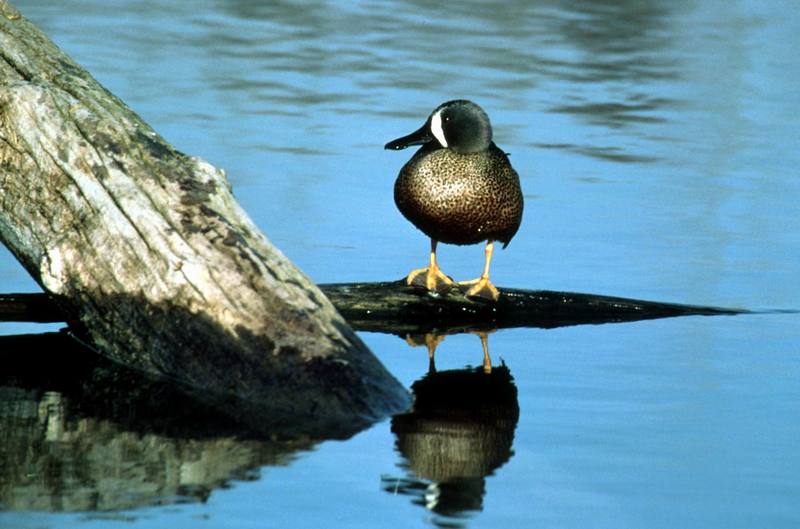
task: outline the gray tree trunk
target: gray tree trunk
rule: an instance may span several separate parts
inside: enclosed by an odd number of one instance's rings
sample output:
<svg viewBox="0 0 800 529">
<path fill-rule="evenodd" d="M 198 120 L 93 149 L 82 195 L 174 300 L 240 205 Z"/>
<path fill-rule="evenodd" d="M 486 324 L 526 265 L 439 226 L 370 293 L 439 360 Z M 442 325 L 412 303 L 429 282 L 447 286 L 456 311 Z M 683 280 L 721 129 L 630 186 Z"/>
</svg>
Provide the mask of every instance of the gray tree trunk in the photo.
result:
<svg viewBox="0 0 800 529">
<path fill-rule="evenodd" d="M 408 395 L 366 348 L 314 284 L 273 247 L 236 202 L 223 172 L 198 158 L 179 153 L 111 93 L 107 91 L 6 2 L 0 1 L 0 237 L 36 281 L 57 299 L 72 325 L 83 329 L 96 348 L 118 362 L 169 376 L 191 386 L 219 394 L 231 393 L 250 402 L 269 402 L 276 425 L 307 421 L 311 430 L 352 425 L 399 410 L 408 404 Z"/>
</svg>

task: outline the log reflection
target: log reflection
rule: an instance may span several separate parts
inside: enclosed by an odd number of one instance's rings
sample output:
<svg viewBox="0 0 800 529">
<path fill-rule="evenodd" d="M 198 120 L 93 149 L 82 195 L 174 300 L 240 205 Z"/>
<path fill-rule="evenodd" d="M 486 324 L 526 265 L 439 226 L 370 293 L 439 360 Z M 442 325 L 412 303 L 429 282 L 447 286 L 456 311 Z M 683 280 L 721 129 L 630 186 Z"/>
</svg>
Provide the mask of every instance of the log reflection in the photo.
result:
<svg viewBox="0 0 800 529">
<path fill-rule="evenodd" d="M 178 391 L 173 382 L 154 379 L 104 360 L 60 334 L 0 337 L 0 351 L 14 360 L 14 369 L 0 371 L 0 490 L 0 510 L 77 511 L 115 510 L 192 501 L 205 501 L 215 488 L 223 487 L 230 479 L 257 479 L 260 466 L 288 463 L 295 451 L 311 447 L 310 440 L 273 441 L 266 432 L 256 430 L 223 413 Z"/>
<path fill-rule="evenodd" d="M 430 363 L 427 374 L 413 384 L 414 406 L 410 412 L 394 416 L 391 430 L 396 435 L 396 446 L 403 458 L 401 465 L 408 473 L 403 477 L 382 477 L 382 487 L 387 492 L 412 496 L 414 502 L 439 515 L 457 519 L 471 511 L 481 511 L 486 490 L 485 478 L 508 461 L 512 455 L 512 445 L 519 414 L 517 390 L 509 369 L 504 363 L 492 368 L 489 357 L 486 333 L 479 333 L 484 349 L 484 361 L 482 367 L 437 371 L 435 363 L 435 350 L 442 337 L 429 335 L 413 341 L 428 346 Z"/>
</svg>

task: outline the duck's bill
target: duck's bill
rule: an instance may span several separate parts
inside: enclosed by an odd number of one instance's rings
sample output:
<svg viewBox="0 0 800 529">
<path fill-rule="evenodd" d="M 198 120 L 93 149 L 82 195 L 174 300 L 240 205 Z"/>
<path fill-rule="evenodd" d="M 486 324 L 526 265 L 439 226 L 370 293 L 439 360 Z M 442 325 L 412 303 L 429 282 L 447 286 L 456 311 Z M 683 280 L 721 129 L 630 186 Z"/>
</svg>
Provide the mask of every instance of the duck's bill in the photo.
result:
<svg viewBox="0 0 800 529">
<path fill-rule="evenodd" d="M 427 143 L 433 139 L 430 134 L 428 125 L 427 123 L 416 131 L 406 136 L 393 140 L 385 145 L 385 149 L 400 150 L 413 145 L 421 145 Z"/>
</svg>

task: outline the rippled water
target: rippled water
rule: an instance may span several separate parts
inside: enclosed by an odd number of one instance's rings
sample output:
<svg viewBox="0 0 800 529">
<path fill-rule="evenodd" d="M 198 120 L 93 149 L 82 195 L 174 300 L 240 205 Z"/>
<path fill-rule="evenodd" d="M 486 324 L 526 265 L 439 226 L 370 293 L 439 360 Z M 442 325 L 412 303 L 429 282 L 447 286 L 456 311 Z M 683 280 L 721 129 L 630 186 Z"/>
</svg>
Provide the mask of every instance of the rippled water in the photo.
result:
<svg viewBox="0 0 800 529">
<path fill-rule="evenodd" d="M 800 179 L 800 128 L 797 124 L 800 16 L 793 2 L 584 1 L 504 2 L 197 2 L 166 6 L 159 2 L 17 2 L 19 9 L 176 147 L 226 169 L 241 203 L 275 244 L 318 282 L 392 280 L 425 263 L 428 241 L 398 214 L 392 200 L 393 178 L 410 153 L 383 151 L 384 142 L 416 129 L 437 104 L 451 98 L 473 98 L 492 116 L 496 138 L 520 174 L 527 204 L 522 229 L 492 265 L 497 285 L 565 290 L 761 310 L 800 308 Z M 472 477 L 455 480 L 421 455 L 428 439 L 404 437 L 402 428 L 417 417 L 382 422 L 346 441 L 278 448 L 215 437 L 193 438 L 130 432 L 111 421 L 66 422 L 69 440 L 48 422 L 78 388 L 49 392 L 28 414 L 56 432 L 44 449 L 61 463 L 100 444 L 124 456 L 125 466 L 96 471 L 116 474 L 102 486 L 123 492 L 104 496 L 90 475 L 50 486 L 51 496 L 35 496 L 16 459 L 4 462 L 2 527 L 271 527 L 464 525 L 470 527 L 796 527 L 800 521 L 797 444 L 800 439 L 800 327 L 796 313 L 769 313 L 733 317 L 695 317 L 613 325 L 500 331 L 488 338 L 496 366 L 502 357 L 514 381 L 499 381 L 499 394 L 519 407 L 493 407 L 481 435 L 492 437 L 495 452 L 461 444 Z M 390 335 L 363 334 L 374 353 L 409 387 L 428 372 L 427 352 Z M 436 351 L 439 372 L 481 365 L 482 351 L 476 335 L 448 336 Z M 135 481 L 163 471 L 174 487 L 93 512 L 79 498 L 118 497 Z M 455 278 L 475 277 L 481 269 L 482 248 L 443 246 L 439 262 Z M 2 291 L 37 290 L 5 250 L 0 258 Z M 78 422 L 109 442 L 82 446 Z M 0 324 L 3 335 L 42 330 L 37 325 Z M 430 441 L 458 455 L 451 436 Z"/>
</svg>

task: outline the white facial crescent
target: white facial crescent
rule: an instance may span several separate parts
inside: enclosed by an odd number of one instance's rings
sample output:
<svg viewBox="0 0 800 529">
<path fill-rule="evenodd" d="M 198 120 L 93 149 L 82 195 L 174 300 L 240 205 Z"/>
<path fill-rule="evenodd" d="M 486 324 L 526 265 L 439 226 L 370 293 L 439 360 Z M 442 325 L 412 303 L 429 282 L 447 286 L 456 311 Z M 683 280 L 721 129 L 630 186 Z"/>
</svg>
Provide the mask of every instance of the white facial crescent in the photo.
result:
<svg viewBox="0 0 800 529">
<path fill-rule="evenodd" d="M 443 148 L 447 148 L 448 146 L 444 133 L 442 126 L 441 110 L 433 115 L 431 119 L 431 131 L 433 135 Z"/>
</svg>

